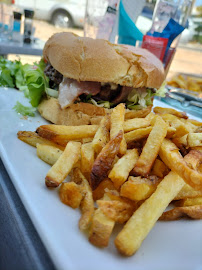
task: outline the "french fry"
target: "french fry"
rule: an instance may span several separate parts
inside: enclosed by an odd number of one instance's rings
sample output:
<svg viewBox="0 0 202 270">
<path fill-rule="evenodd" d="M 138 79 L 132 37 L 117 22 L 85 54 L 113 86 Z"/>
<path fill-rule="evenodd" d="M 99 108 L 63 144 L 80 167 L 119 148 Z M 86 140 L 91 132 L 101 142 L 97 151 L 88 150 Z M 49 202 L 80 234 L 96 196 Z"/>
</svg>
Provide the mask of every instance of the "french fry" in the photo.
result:
<svg viewBox="0 0 202 270">
<path fill-rule="evenodd" d="M 73 140 L 73 141 L 78 140 L 80 140 L 84 138 L 93 137 L 97 131 L 98 127 L 97 125 L 88 125 L 74 126 L 54 125 L 44 125 L 37 128 L 36 132 L 42 137 L 59 144 L 60 145 L 64 146 L 68 143 L 66 142 Z"/>
<path fill-rule="evenodd" d="M 185 135 L 181 137 L 175 138 L 172 140 L 176 145 L 177 147 L 181 148 L 181 146 L 183 146 L 187 147 L 188 145 L 187 144 L 187 140 L 188 134 L 185 134 Z"/>
<path fill-rule="evenodd" d="M 187 119 L 188 117 L 186 113 L 187 112 L 181 112 L 171 108 L 155 107 L 154 107 L 153 111 L 157 114 L 169 114 L 177 116 L 177 117 Z"/>
<path fill-rule="evenodd" d="M 94 190 L 97 188 L 101 181 L 108 177 L 109 172 L 112 167 L 114 160 L 119 151 L 121 141 L 122 141 L 123 136 L 123 132 L 121 130 L 115 137 L 108 142 L 99 154 L 96 159 L 93 165 L 92 171 L 91 172 L 90 181 L 92 189 Z"/>
<path fill-rule="evenodd" d="M 196 126 L 200 126 L 198 127 L 202 126 L 202 122 L 200 122 L 194 119 L 187 119 L 187 122 L 189 122 Z"/>
<path fill-rule="evenodd" d="M 133 118 L 135 119 L 130 119 L 124 122 L 123 126 L 124 132 L 127 132 L 141 128 L 144 128 L 150 126 L 150 121 L 144 118 Z"/>
<path fill-rule="evenodd" d="M 91 142 L 89 143 L 82 144 L 81 149 L 81 171 L 88 179 L 90 175 L 90 174 L 94 161 L 94 151 L 92 143 Z"/>
<path fill-rule="evenodd" d="M 147 116 L 151 111 L 152 109 L 152 105 L 148 106 L 145 108 L 138 110 L 132 110 L 126 109 L 125 115 L 125 119 L 139 118 L 143 118 Z"/>
<path fill-rule="evenodd" d="M 110 136 L 109 133 L 110 121 L 110 117 L 111 116 L 107 115 L 102 118 L 102 119 L 95 135 L 92 142 L 93 143 L 93 147 L 96 153 L 99 154 L 99 153 L 102 149 L 109 141 Z"/>
<path fill-rule="evenodd" d="M 169 138 L 173 138 L 174 134 L 175 136 L 176 128 L 168 126 L 167 131 L 167 133 L 166 138 L 171 139 Z"/>
<path fill-rule="evenodd" d="M 117 248 L 123 255 L 130 256 L 137 251 L 143 241 L 154 225 L 168 205 L 178 193 L 182 187 L 183 187 L 184 183 L 183 179 L 178 176 L 175 172 L 170 172 L 160 183 L 157 188 L 155 192 L 137 209 L 121 231 L 118 235 L 115 240 L 115 244 Z"/>
<path fill-rule="evenodd" d="M 175 200 L 179 200 L 189 198 L 194 198 L 202 196 L 202 190 L 197 190 L 193 189 L 190 185 L 186 184 L 183 187 L 174 199 Z"/>
<path fill-rule="evenodd" d="M 89 241 L 94 245 L 100 247 L 107 247 L 108 245 L 109 239 L 115 224 L 115 222 L 110 218 L 105 215 L 100 208 L 99 208 L 95 210 L 92 220 L 92 222 L 89 233 Z M 103 198 L 104 200 L 109 199 L 107 195 L 105 194 Z"/>
<path fill-rule="evenodd" d="M 185 161 L 179 152 L 178 149 L 174 143 L 167 139 L 164 139 L 161 145 L 160 152 L 159 150 L 159 155 L 162 161 L 172 170 L 179 174 L 184 180 L 187 183 L 195 189 L 200 190 L 202 187 L 202 174 L 190 168 Z"/>
<path fill-rule="evenodd" d="M 37 156 L 42 160 L 52 166 L 52 164 L 53 166 L 62 154 L 64 152 L 58 148 L 54 146 L 45 144 L 40 144 L 38 142 L 36 147 L 37 149 Z"/>
<path fill-rule="evenodd" d="M 189 133 L 187 136 L 187 142 L 189 147 L 191 147 L 202 146 L 202 133 Z"/>
<path fill-rule="evenodd" d="M 109 218 L 116 222 L 120 223 L 121 224 L 125 223 L 132 215 L 134 211 L 138 208 L 138 204 L 125 199 L 117 200 L 110 200 L 112 201 L 106 200 L 98 200 L 97 203 L 102 212 Z"/>
<path fill-rule="evenodd" d="M 81 143 L 83 144 L 87 143 L 92 142 L 93 138 L 91 137 L 87 137 L 89 138 L 85 138 L 81 139 Z"/>
<path fill-rule="evenodd" d="M 201 197 L 191 198 L 187 198 L 179 201 L 174 204 L 179 207 L 190 206 L 198 205 L 202 205 L 202 195 Z"/>
<path fill-rule="evenodd" d="M 151 112 L 144 118 L 147 120 L 151 122 L 155 116 L 156 115 L 152 112 Z"/>
<path fill-rule="evenodd" d="M 64 147 L 61 146 L 57 144 L 53 143 L 53 142 L 38 135 L 37 133 L 29 131 L 20 131 L 17 133 L 18 139 L 19 139 L 24 142 L 32 146 L 36 147 L 37 144 L 44 144 L 54 146 L 60 149 L 60 150 L 64 150 Z"/>
<path fill-rule="evenodd" d="M 176 129 L 175 133 L 173 137 L 173 138 L 177 137 L 181 137 L 184 136 L 184 135 L 189 133 L 189 129 L 187 127 L 180 119 L 173 115 L 169 114 L 162 114 L 161 116 L 165 122 L 166 122 L 172 127 Z"/>
<path fill-rule="evenodd" d="M 136 177 L 130 176 L 128 180 L 121 186 L 120 195 L 134 201 L 139 201 L 144 200 L 150 197 L 151 195 L 156 189 L 159 182 L 153 182 L 150 180 L 146 178 L 141 178 L 140 176 Z"/>
<path fill-rule="evenodd" d="M 87 179 L 84 176 L 81 172 L 79 168 L 75 168 L 72 172 L 71 179 L 73 181 L 77 184 L 81 186 L 81 189 L 80 189 L 83 196 L 83 198 L 80 205 L 81 213 L 82 213 L 81 217 L 79 221 L 79 226 L 80 230 L 84 231 L 84 230 L 88 229 L 92 220 L 92 217 L 94 213 L 94 204 L 91 187 L 90 186 Z"/>
<path fill-rule="evenodd" d="M 123 128 L 125 112 L 125 105 L 122 103 L 113 108 L 111 115 L 111 119 L 110 136 L 110 140 L 112 140 L 121 130 L 123 133 Z M 126 154 L 127 146 L 126 142 L 125 137 L 123 137 L 121 142 L 120 145 L 119 153 L 122 155 Z"/>
<path fill-rule="evenodd" d="M 64 151 L 57 161 L 56 162 L 51 168 L 47 174 L 45 180 L 46 186 L 49 187 L 56 187 L 60 185 L 65 179 L 73 167 L 79 159 L 80 157 L 80 153 L 81 143 L 77 142 L 69 142 L 66 147 Z"/>
<path fill-rule="evenodd" d="M 80 190 L 80 186 L 73 182 L 64 182 L 66 183 L 62 183 L 59 189 L 59 196 L 61 201 L 65 204 L 75 209 L 76 208 L 78 208 L 81 202 L 83 196 Z"/>
<path fill-rule="evenodd" d="M 155 175 L 161 178 L 162 178 L 167 174 L 169 170 L 167 166 L 160 160 L 157 158 L 154 162 L 153 167 L 151 173 L 153 175 Z"/>
<path fill-rule="evenodd" d="M 117 189 L 126 181 L 128 177 L 130 172 L 134 167 L 137 161 L 139 156 L 138 154 L 138 150 L 137 149 L 133 149 L 131 150 L 127 150 L 126 154 L 119 159 L 115 164 L 110 172 L 108 176 L 112 181 Z"/>
<path fill-rule="evenodd" d="M 167 133 L 167 126 L 163 119 L 162 120 L 161 116 L 156 116 L 156 120 L 152 130 L 151 131 L 145 145 L 144 146 L 141 154 L 138 160 L 135 165 L 135 166 L 133 170 L 136 174 L 144 176 L 148 175 L 155 160 L 157 156 L 161 146 L 161 144 Z"/>
<path fill-rule="evenodd" d="M 147 128 L 143 128 L 135 130 L 129 132 L 124 134 L 125 139 L 127 143 L 127 144 L 131 142 L 140 140 L 144 138 L 148 137 L 148 136 L 152 129 L 152 127 L 145 127 Z"/>
<path fill-rule="evenodd" d="M 195 205 L 193 206 L 179 207 L 175 207 L 174 209 L 164 212 L 160 218 L 158 219 L 161 220 L 166 221 L 177 220 L 181 218 L 187 217 L 193 219 L 202 219 L 202 205 Z"/>
<path fill-rule="evenodd" d="M 190 152 L 184 157 L 186 158 L 184 158 L 187 164 L 190 168 L 195 170 L 199 172 L 200 173 L 202 173 L 202 152 L 195 150 L 190 150 Z"/>
<path fill-rule="evenodd" d="M 190 131 L 188 132 L 196 132 L 197 128 L 196 125 L 193 124 L 185 119 L 181 118 L 180 121 L 183 122 L 187 129 L 188 130 Z"/>
<path fill-rule="evenodd" d="M 94 201 L 101 199 L 104 195 L 106 189 L 109 190 L 114 190 L 115 188 L 113 182 L 109 179 L 107 178 L 103 180 L 99 185 L 93 192 L 93 197 Z"/>
</svg>

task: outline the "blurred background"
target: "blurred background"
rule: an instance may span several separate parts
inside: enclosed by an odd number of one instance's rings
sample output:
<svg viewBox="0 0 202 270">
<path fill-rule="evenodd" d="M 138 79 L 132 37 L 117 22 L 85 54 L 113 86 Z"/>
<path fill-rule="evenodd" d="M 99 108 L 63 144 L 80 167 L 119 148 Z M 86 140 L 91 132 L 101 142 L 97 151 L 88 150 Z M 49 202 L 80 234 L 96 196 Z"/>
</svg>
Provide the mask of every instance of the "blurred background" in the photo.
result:
<svg viewBox="0 0 202 270">
<path fill-rule="evenodd" d="M 25 9 L 34 10 L 33 25 L 33 32 L 34 38 L 45 42 L 53 34 L 57 32 L 67 31 L 71 31 L 81 36 L 84 36 L 84 26 L 86 10 L 86 0 L 9 0 L 0 2 L 4 6 L 4 11 L 7 9 L 14 11 L 20 12 L 23 14 Z M 179 72 L 197 74 L 202 75 L 202 0 L 192 0 L 191 13 L 188 19 L 188 24 L 182 34 L 178 46 L 177 50 L 169 70 L 168 77 L 170 77 Z M 138 8 L 135 9 L 136 13 L 133 11 L 133 16 L 131 17 L 136 26 L 144 36 L 152 27 L 152 20 L 156 2 L 155 0 L 131 1 L 128 0 L 128 4 L 133 1 L 133 8 L 135 2 L 137 3 L 136 8 L 141 1 L 141 7 L 138 11 Z M 31 63 L 40 59 L 40 56 L 20 55 L 21 61 L 24 63 Z M 12 55 L 8 55 L 8 59 L 13 60 L 20 56 Z M 96 3 L 106 2 L 108 1 L 99 0 L 101 1 L 94 1 L 94 5 Z"/>
</svg>

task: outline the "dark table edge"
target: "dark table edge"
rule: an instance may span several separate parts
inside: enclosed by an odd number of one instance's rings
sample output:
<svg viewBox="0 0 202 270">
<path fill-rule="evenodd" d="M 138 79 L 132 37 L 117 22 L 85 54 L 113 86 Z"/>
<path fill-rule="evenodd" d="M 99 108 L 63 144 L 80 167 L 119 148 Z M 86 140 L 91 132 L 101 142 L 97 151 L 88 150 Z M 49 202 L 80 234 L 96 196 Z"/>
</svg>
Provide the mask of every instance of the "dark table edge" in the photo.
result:
<svg viewBox="0 0 202 270">
<path fill-rule="evenodd" d="M 46 249 L 41 240 L 28 214 L 24 207 L 18 194 L 7 172 L 1 159 L 0 160 L 0 269 L 9 270 L 19 270 L 17 269 L 26 270 L 44 270 L 54 270 L 56 269 Z"/>
</svg>

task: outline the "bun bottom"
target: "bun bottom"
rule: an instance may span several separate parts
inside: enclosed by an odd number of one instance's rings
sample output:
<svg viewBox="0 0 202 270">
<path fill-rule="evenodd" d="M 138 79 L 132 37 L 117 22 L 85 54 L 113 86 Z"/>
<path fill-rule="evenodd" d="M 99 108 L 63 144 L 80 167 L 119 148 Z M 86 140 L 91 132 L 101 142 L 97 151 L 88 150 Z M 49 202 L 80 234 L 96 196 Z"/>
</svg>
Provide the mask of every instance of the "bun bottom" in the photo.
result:
<svg viewBox="0 0 202 270">
<path fill-rule="evenodd" d="M 50 97 L 52 98 L 45 99 L 38 105 L 38 110 L 42 117 L 51 122 L 55 124 L 62 125 L 76 126 L 77 125 L 84 125 L 99 124 L 103 116 L 111 111 L 111 109 L 106 109 L 102 107 L 98 107 L 92 104 L 86 103 L 81 103 L 73 104 L 65 109 L 61 109 L 57 99 Z M 140 110 L 132 110 L 126 109 L 125 119 L 129 119 L 137 117 L 144 117 L 152 110 L 152 105 L 144 109 Z"/>
</svg>

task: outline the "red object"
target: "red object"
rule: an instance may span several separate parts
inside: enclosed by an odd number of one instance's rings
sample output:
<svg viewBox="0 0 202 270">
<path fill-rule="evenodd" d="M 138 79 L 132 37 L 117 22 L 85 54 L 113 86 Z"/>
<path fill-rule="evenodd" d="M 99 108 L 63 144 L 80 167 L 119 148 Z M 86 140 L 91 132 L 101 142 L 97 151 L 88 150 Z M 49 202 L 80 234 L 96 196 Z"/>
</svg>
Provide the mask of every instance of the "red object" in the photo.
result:
<svg viewBox="0 0 202 270">
<path fill-rule="evenodd" d="M 144 35 L 143 38 L 142 46 L 141 47 L 146 49 L 153 53 L 155 55 L 163 62 L 163 60 L 165 53 L 168 41 L 168 38 L 163 38 L 150 36 L 148 35 Z"/>
<path fill-rule="evenodd" d="M 11 3 L 11 4 L 15 4 L 15 0 L 12 0 Z"/>
</svg>

